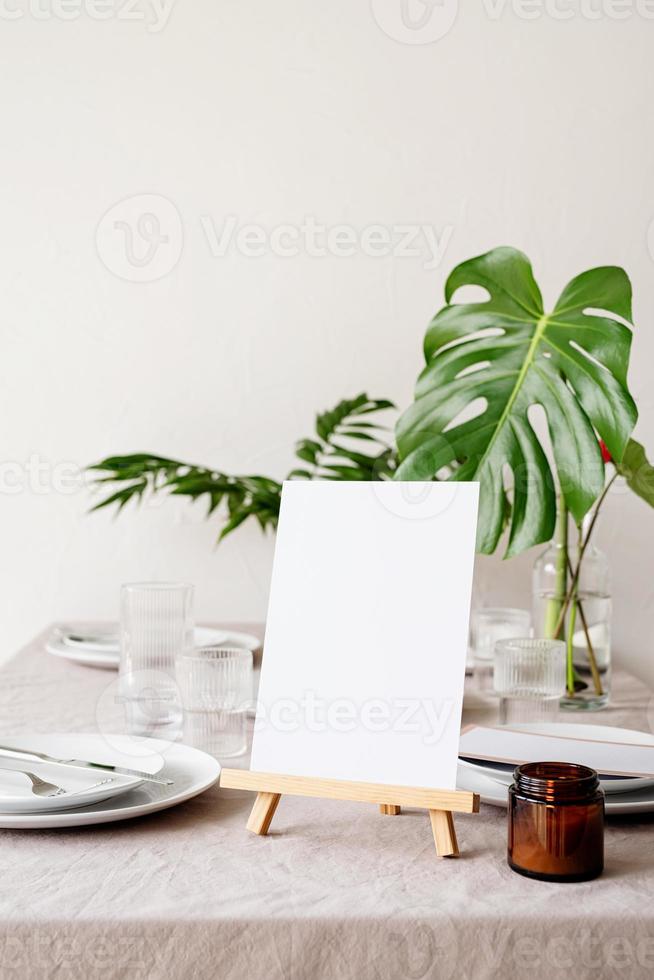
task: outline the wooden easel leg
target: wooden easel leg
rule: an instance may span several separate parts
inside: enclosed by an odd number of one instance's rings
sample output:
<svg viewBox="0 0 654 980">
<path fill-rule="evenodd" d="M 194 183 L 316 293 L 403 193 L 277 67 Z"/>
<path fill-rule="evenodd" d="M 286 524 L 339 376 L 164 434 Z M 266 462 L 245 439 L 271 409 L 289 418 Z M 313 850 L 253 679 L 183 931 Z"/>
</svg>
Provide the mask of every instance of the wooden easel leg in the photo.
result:
<svg viewBox="0 0 654 980">
<path fill-rule="evenodd" d="M 399 805 L 389 804 L 380 804 L 380 810 L 381 814 L 386 815 L 399 815 L 401 812 L 401 808 Z"/>
<path fill-rule="evenodd" d="M 280 799 L 282 794 L 263 792 L 259 792 L 257 796 L 247 823 L 247 829 L 259 835 L 266 835 L 268 831 Z"/>
<path fill-rule="evenodd" d="M 459 857 L 459 851 L 454 824 L 452 812 L 443 810 L 429 810 L 430 819 L 437 853 L 440 856 Z"/>
</svg>

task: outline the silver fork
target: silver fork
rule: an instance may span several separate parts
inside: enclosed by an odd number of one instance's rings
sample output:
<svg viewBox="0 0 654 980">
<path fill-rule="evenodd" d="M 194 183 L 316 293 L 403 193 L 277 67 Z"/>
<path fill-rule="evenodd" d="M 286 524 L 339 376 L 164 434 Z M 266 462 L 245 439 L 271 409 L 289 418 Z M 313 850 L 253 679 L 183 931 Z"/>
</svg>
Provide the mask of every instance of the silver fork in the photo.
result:
<svg viewBox="0 0 654 980">
<path fill-rule="evenodd" d="M 52 797 L 66 795 L 68 791 L 57 785 L 44 780 L 32 772 L 12 767 L 4 767 L 0 766 L 0 771 L 13 772 L 17 772 L 27 777 L 31 781 L 33 794 L 40 797 Z M 84 792 L 116 781 L 113 776 L 108 776 L 89 786 L 84 788 Z"/>
<path fill-rule="evenodd" d="M 35 774 L 28 771 L 13 769 L 3 769 L 3 771 L 9 771 L 18 772 L 25 776 L 31 781 L 33 794 L 40 797 L 53 797 L 63 795 L 66 793 L 65 789 L 55 784 L 45 781 Z"/>
</svg>

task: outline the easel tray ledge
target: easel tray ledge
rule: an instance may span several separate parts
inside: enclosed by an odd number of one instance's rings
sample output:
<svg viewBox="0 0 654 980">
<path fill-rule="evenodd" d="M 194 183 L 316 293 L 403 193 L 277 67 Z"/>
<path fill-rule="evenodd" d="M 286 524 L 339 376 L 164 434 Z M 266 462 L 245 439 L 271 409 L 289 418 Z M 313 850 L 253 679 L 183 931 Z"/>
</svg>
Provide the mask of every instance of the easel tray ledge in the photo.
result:
<svg viewBox="0 0 654 980">
<path fill-rule="evenodd" d="M 409 806 L 434 810 L 443 810 L 465 813 L 475 813 L 479 811 L 480 800 L 479 795 L 468 791 L 435 789 L 363 782 L 277 774 L 234 769 L 223 769 L 220 778 L 220 787 L 275 794 L 336 799 L 346 801 L 370 803 L 382 805 Z"/>
</svg>

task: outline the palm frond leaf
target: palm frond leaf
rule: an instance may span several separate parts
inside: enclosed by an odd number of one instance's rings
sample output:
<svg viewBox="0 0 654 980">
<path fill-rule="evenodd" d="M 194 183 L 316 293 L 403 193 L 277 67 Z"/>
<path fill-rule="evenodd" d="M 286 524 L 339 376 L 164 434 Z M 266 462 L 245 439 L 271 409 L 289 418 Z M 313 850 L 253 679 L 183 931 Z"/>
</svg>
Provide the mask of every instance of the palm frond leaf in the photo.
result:
<svg viewBox="0 0 654 980">
<path fill-rule="evenodd" d="M 139 502 L 149 495 L 185 496 L 194 501 L 207 498 L 207 517 L 223 506 L 227 517 L 219 535 L 219 542 L 252 517 L 264 531 L 276 528 L 279 512 L 282 483 L 264 475 L 233 476 L 218 470 L 148 453 L 133 453 L 125 456 L 110 456 L 88 467 L 96 476 L 92 483 L 98 490 L 111 484 L 117 487 L 92 507 L 93 511 L 115 506 L 119 512 L 132 500 Z M 339 403 L 335 408 L 316 416 L 316 436 L 298 441 L 295 452 L 302 465 L 291 470 L 286 479 L 370 480 L 391 478 L 396 464 L 395 453 L 383 437 L 385 429 L 373 422 L 362 422 L 359 417 L 395 407 L 386 399 L 371 399 L 364 393 Z M 363 453 L 356 449 L 357 441 L 364 441 L 371 452 Z"/>
</svg>

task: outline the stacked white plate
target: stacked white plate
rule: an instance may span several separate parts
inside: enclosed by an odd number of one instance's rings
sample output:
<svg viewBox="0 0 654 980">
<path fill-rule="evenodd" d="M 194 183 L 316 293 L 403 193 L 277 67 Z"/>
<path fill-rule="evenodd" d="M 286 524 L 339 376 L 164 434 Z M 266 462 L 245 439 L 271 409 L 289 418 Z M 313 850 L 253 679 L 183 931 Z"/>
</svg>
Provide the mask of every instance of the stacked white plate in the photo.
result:
<svg viewBox="0 0 654 980">
<path fill-rule="evenodd" d="M 0 828 L 35 829 L 88 825 L 128 819 L 173 806 L 203 792 L 218 780 L 221 767 L 214 757 L 185 745 L 122 735 L 53 734 L 45 735 L 1 735 L 0 762 Z M 67 762 L 62 764 L 21 756 L 20 753 L 40 753 Z M 125 768 L 141 774 L 125 775 L 100 766 Z M 26 772 L 38 777 L 36 793 Z M 84 767 L 83 762 L 93 763 L 97 768 Z M 146 776 L 154 776 L 158 782 L 149 781 Z M 42 788 L 38 780 L 51 786 Z"/>
<path fill-rule="evenodd" d="M 118 669 L 120 658 L 120 647 L 118 625 L 111 625 L 90 631 L 88 627 L 69 625 L 57 628 L 46 644 L 47 653 L 82 665 L 107 669 Z M 257 637 L 251 634 L 235 631 L 220 630 L 207 627 L 196 627 L 194 633 L 195 646 L 218 645 L 231 645 L 253 651 L 259 648 L 261 644 Z"/>
<path fill-rule="evenodd" d="M 459 757 L 456 787 L 480 794 L 482 802 L 498 806 L 508 806 L 508 790 L 513 781 L 514 764 L 483 759 Z M 599 725 L 555 723 L 535 723 L 510 726 L 513 731 L 558 736 L 569 739 L 582 739 L 602 743 L 619 743 L 654 747 L 654 736 L 650 733 Z M 599 771 L 600 783 L 606 795 L 605 806 L 607 814 L 637 813 L 654 811 L 654 778 L 648 778 L 610 775 Z"/>
</svg>

